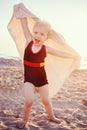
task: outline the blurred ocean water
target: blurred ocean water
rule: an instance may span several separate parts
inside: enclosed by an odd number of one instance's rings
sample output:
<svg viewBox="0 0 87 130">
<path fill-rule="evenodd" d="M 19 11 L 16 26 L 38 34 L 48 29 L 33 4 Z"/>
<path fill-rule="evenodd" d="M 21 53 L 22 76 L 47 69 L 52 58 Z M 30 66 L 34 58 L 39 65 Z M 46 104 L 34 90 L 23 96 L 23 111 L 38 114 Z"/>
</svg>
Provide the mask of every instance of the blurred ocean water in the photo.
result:
<svg viewBox="0 0 87 130">
<path fill-rule="evenodd" d="M 80 68 L 83 69 L 87 69 L 87 57 L 82 57 L 81 60 Z"/>
<path fill-rule="evenodd" d="M 6 55 L 1 53 L 0 55 L 0 59 L 1 58 L 9 59 L 20 60 L 20 57 L 19 56 L 15 56 L 14 54 L 14 56 Z"/>
</svg>

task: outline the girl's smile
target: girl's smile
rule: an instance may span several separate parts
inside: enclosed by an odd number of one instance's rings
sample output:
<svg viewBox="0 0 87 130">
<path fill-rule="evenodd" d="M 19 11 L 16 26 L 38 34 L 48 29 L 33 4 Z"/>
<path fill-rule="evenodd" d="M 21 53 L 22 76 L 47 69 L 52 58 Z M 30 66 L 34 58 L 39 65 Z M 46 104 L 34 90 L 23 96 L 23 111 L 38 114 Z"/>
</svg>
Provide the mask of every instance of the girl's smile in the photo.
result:
<svg viewBox="0 0 87 130">
<path fill-rule="evenodd" d="M 47 35 L 48 33 L 45 27 L 41 26 L 36 26 L 33 31 L 33 37 L 35 44 L 39 45 L 37 44 L 41 45 L 40 44 L 42 45 L 47 38 Z"/>
<path fill-rule="evenodd" d="M 41 41 L 39 39 L 35 39 L 35 42 L 38 43 Z"/>
</svg>

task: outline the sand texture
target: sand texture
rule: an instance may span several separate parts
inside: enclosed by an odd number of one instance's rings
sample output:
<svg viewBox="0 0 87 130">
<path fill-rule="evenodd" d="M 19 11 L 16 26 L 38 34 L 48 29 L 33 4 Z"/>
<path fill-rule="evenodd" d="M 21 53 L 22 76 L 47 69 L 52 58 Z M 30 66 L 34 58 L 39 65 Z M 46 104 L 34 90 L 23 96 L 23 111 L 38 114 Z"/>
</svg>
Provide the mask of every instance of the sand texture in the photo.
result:
<svg viewBox="0 0 87 130">
<path fill-rule="evenodd" d="M 48 119 L 47 114 L 40 100 L 39 96 L 36 92 L 35 96 L 35 100 L 31 110 L 30 117 L 31 122 L 29 128 L 27 129 L 32 130 L 87 130 L 87 70 L 85 69 L 77 69 L 79 70 L 75 70 L 66 81 L 61 89 L 58 93 L 52 100 L 52 104 L 54 112 L 57 118 L 61 118 L 63 121 L 62 123 L 58 124 L 59 123 L 50 122 Z M 20 91 L 23 85 L 23 67 L 20 62 L 20 61 L 11 60 L 7 59 L 7 60 L 2 58 L 1 60 L 0 58 L 0 130 L 18 130 L 17 126 L 17 122 L 20 121 L 23 115 L 24 98 L 23 97 L 21 94 L 21 91 Z M 28 128 L 24 128 L 21 130 L 25 130 Z"/>
</svg>

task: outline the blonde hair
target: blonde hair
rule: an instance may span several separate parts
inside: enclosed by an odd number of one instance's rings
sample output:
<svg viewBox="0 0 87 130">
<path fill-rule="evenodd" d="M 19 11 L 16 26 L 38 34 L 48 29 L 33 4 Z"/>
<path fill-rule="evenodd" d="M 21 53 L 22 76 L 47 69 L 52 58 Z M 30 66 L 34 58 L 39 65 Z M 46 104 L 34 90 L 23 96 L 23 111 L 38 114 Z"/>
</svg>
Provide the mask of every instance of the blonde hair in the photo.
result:
<svg viewBox="0 0 87 130">
<path fill-rule="evenodd" d="M 62 35 L 61 35 L 52 29 L 50 24 L 46 21 L 42 20 L 40 20 L 40 19 L 36 21 L 34 25 L 33 29 L 38 26 L 42 27 L 40 26 L 42 26 L 46 28 L 48 33 L 47 38 L 48 39 L 46 40 L 51 39 L 55 42 L 60 44 L 65 45 L 65 40 Z"/>
<path fill-rule="evenodd" d="M 43 20 L 39 20 L 35 22 L 34 27 L 34 28 L 38 26 L 41 27 L 42 26 L 46 28 L 48 32 L 49 33 L 51 29 L 51 27 L 49 23 Z"/>
</svg>

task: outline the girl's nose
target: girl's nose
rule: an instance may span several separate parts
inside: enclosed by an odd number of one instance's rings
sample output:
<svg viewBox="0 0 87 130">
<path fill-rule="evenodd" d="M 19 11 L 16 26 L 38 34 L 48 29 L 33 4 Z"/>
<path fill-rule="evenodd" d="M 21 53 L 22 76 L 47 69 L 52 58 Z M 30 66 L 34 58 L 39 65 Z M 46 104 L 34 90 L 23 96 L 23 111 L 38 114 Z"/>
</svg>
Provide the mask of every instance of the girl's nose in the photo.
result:
<svg viewBox="0 0 87 130">
<path fill-rule="evenodd" d="M 40 37 L 39 33 L 37 36 L 36 34 L 36 38 L 40 38 Z"/>
</svg>

